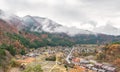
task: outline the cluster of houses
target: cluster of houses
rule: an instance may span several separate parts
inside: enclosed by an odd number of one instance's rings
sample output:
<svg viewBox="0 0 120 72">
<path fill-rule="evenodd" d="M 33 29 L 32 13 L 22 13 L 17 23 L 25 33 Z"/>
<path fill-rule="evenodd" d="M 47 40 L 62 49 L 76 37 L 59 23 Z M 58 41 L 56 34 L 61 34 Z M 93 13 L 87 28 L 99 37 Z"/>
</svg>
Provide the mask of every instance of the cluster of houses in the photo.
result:
<svg viewBox="0 0 120 72">
<path fill-rule="evenodd" d="M 88 48 L 89 46 L 88 47 L 83 45 L 84 46 L 82 46 L 79 48 L 72 48 L 74 49 L 63 47 L 56 47 L 50 48 L 52 47 L 47 47 L 47 50 L 45 47 L 43 48 L 38 49 L 30 51 L 27 55 L 26 53 L 26 57 L 35 57 L 41 55 L 39 54 L 44 54 L 53 55 L 57 53 L 62 52 L 64 54 L 63 57 L 67 57 L 66 60 L 68 63 L 71 63 L 80 67 L 82 67 L 93 71 L 94 72 L 116 72 L 116 68 L 115 67 L 108 64 L 105 64 L 99 63 L 93 60 L 91 60 L 80 58 L 73 57 L 72 54 L 73 52 L 74 54 L 75 50 L 80 53 L 81 51 L 81 53 L 84 52 L 89 53 L 93 52 L 94 54 L 95 50 L 95 46 L 96 47 L 95 45 L 94 48 Z M 90 46 L 92 47 L 94 47 L 92 46 Z"/>
<path fill-rule="evenodd" d="M 96 72 L 116 72 L 116 68 L 112 66 L 105 64 L 95 62 L 97 61 L 91 60 L 87 60 L 80 58 L 82 59 L 78 58 L 71 58 L 70 61 L 71 59 L 71 63 L 75 64 L 73 65 L 78 65 L 78 66 L 86 68 L 90 70 L 92 70 Z"/>
<path fill-rule="evenodd" d="M 30 54 L 26 54 L 26 56 L 31 57 L 35 57 L 40 55 L 37 53 L 28 53 Z"/>
</svg>

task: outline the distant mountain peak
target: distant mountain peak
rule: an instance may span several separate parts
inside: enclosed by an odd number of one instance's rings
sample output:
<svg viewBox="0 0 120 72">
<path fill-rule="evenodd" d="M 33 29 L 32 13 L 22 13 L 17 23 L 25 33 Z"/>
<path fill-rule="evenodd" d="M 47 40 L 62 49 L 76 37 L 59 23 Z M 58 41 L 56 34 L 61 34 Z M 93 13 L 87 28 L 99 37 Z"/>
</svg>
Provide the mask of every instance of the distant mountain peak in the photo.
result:
<svg viewBox="0 0 120 72">
<path fill-rule="evenodd" d="M 73 36 L 77 34 L 94 34 L 94 33 L 89 31 L 80 29 L 73 27 L 67 27 L 57 23 L 50 19 L 36 16 L 28 16 L 30 15 L 26 16 L 23 18 L 23 20 L 28 28 L 32 31 L 36 31 L 39 32 L 43 31 L 53 33 L 65 33 L 71 36 Z"/>
<path fill-rule="evenodd" d="M 106 24 L 106 25 L 94 28 L 93 32 L 94 30 L 94 32 L 106 34 L 111 35 L 120 35 L 120 29 L 118 29 L 110 24 Z"/>
</svg>

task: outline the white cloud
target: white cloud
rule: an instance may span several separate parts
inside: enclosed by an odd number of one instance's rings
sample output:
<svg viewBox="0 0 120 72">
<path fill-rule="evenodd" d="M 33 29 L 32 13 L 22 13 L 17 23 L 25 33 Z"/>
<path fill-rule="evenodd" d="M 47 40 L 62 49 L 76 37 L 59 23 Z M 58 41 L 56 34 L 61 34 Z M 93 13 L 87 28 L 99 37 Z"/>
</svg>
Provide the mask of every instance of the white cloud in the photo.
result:
<svg viewBox="0 0 120 72">
<path fill-rule="evenodd" d="M 8 9 L 4 0 L 1 0 L 0 3 L 0 9 L 7 10 Z"/>
</svg>

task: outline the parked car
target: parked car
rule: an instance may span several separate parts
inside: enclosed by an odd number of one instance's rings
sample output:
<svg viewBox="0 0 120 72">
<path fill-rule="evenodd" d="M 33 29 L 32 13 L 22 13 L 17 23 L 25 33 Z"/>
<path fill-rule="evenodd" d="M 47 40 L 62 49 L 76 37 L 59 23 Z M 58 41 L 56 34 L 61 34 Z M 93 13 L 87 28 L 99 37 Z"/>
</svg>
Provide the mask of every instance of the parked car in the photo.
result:
<svg viewBox="0 0 120 72">
<path fill-rule="evenodd" d="M 95 65 L 92 64 L 86 64 L 86 68 L 90 69 Z"/>
<path fill-rule="evenodd" d="M 98 68 L 94 67 L 90 68 L 94 71 L 98 71 Z"/>
</svg>

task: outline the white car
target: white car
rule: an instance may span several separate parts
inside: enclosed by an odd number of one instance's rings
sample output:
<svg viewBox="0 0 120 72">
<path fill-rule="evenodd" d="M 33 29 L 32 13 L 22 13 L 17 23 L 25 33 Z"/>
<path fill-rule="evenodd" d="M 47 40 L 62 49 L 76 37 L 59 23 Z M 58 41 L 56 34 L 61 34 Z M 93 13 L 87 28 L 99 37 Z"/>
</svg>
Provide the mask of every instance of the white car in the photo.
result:
<svg viewBox="0 0 120 72">
<path fill-rule="evenodd" d="M 92 64 L 87 64 L 86 67 L 90 69 L 95 65 Z"/>
<path fill-rule="evenodd" d="M 94 71 L 98 71 L 98 69 L 94 67 L 90 68 Z"/>
</svg>

